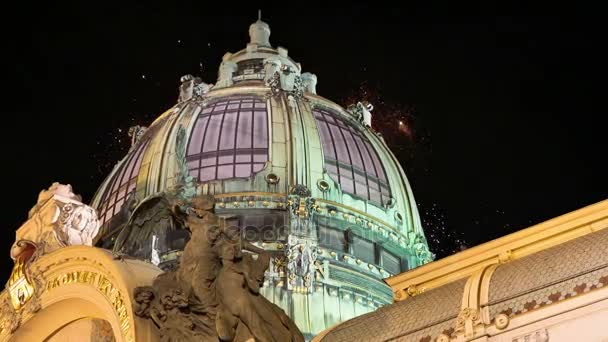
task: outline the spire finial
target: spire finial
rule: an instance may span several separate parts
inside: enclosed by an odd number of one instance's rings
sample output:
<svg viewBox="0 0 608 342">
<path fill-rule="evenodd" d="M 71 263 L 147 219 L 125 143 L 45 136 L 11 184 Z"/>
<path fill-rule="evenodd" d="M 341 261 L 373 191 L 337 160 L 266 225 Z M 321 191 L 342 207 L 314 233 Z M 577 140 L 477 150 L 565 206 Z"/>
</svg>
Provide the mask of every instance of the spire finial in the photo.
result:
<svg viewBox="0 0 608 342">
<path fill-rule="evenodd" d="M 267 23 L 263 22 L 261 19 L 261 9 L 258 9 L 258 20 L 250 25 L 249 31 L 250 39 L 250 43 L 255 44 L 266 47 L 271 47 L 269 40 L 270 32 L 270 28 Z"/>
</svg>

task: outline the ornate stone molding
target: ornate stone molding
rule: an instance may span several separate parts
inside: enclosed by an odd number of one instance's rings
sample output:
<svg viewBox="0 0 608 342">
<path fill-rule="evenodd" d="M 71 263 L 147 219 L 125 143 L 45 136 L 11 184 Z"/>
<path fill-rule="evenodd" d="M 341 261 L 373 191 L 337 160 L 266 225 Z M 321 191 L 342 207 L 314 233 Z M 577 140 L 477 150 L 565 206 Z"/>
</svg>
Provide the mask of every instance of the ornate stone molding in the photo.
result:
<svg viewBox="0 0 608 342">
<path fill-rule="evenodd" d="M 37 259 L 33 262 L 25 264 L 22 272 L 18 271 L 20 267 L 19 258 L 13 273 L 16 276 L 25 278 L 33 290 L 29 299 L 24 302 L 19 297 L 15 298 L 11 290 L 12 280 L 7 284 L 8 292 L 4 292 L 0 305 L 0 335 L 9 336 L 16 332 L 19 327 L 24 324 L 36 313 L 42 308 L 43 298 L 46 303 L 52 298 L 56 290 L 74 284 L 89 286 L 105 298 L 110 305 L 119 324 L 120 333 L 125 341 L 134 341 L 134 330 L 132 318 L 128 308 L 129 298 L 112 274 L 116 273 L 104 265 L 102 261 L 95 258 L 96 254 L 101 253 L 109 261 L 110 256 L 106 256 L 107 252 L 101 252 L 96 248 L 87 246 L 87 250 L 78 250 L 73 253 L 67 248 Z M 61 257 L 56 254 L 64 251 L 68 253 L 68 257 Z M 77 293 L 73 293 L 75 298 L 79 297 Z M 16 308 L 15 301 L 19 304 Z"/>
<path fill-rule="evenodd" d="M 288 279 L 288 289 L 291 290 L 297 289 L 304 290 L 299 292 L 311 292 L 314 281 L 315 267 L 315 263 L 317 260 L 317 247 L 315 243 L 307 239 L 300 238 L 290 235 L 288 239 L 288 243 L 286 248 Z"/>
<path fill-rule="evenodd" d="M 511 342 L 548 342 L 549 340 L 549 335 L 547 329 L 543 328 L 527 334 L 513 338 Z"/>
<path fill-rule="evenodd" d="M 473 336 L 475 332 L 476 327 L 483 326 L 479 310 L 472 308 L 463 308 L 457 317 L 456 322 L 456 326 L 455 330 L 456 334 L 463 334 L 467 337 Z"/>
<path fill-rule="evenodd" d="M 29 219 L 16 231 L 16 240 L 11 249 L 11 258 L 16 259 L 21 257 L 25 263 L 32 257 L 37 257 L 63 247 L 73 245 L 91 245 L 94 238 L 99 230 L 100 224 L 95 210 L 89 206 L 82 203 L 81 198 L 73 193 L 70 185 L 62 185 L 55 182 L 49 189 L 41 192 L 37 204 L 30 210 Z"/>
</svg>

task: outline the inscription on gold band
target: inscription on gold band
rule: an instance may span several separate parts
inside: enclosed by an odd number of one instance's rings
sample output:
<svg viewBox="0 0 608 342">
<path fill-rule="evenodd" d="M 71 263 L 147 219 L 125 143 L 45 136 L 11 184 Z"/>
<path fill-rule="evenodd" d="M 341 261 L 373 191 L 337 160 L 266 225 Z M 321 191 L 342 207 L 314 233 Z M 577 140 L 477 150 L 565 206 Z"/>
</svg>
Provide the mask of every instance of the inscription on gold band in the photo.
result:
<svg viewBox="0 0 608 342">
<path fill-rule="evenodd" d="M 122 333 L 126 341 L 134 341 L 129 328 L 131 328 L 128 314 L 123 295 L 115 285 L 105 276 L 92 271 L 74 271 L 59 275 L 49 280 L 46 285 L 46 290 L 49 291 L 55 288 L 73 283 L 78 283 L 92 286 L 107 298 L 111 304 L 119 320 Z"/>
</svg>

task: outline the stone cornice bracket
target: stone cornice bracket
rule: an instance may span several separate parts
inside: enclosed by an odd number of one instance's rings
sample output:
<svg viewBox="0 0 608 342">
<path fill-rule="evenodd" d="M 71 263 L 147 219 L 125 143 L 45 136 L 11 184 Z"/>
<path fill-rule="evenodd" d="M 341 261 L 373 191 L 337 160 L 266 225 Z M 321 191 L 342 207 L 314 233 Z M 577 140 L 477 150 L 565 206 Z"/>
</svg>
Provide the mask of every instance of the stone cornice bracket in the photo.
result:
<svg viewBox="0 0 608 342">
<path fill-rule="evenodd" d="M 514 258 L 512 250 L 506 250 L 498 255 L 498 261 L 500 264 L 504 264 L 509 262 L 513 260 Z"/>
<path fill-rule="evenodd" d="M 468 279 L 464 287 L 461 310 L 456 320 L 455 335 L 464 337 L 464 340 L 468 340 L 482 336 L 486 333 L 486 327 L 491 324 L 487 305 L 489 292 L 489 285 L 491 277 L 498 264 L 494 264 L 474 272 Z"/>
<path fill-rule="evenodd" d="M 412 284 L 403 289 L 400 289 L 394 292 L 394 295 L 395 301 L 405 300 L 405 299 L 416 296 L 425 292 L 426 289 L 423 287 L 419 287 L 418 285 Z"/>
</svg>

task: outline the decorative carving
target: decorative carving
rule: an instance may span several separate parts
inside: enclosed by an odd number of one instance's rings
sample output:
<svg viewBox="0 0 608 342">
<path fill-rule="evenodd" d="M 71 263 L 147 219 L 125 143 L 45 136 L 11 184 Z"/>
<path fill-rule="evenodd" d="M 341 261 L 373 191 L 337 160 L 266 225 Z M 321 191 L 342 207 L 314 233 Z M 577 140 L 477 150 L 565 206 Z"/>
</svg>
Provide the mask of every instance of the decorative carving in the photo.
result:
<svg viewBox="0 0 608 342">
<path fill-rule="evenodd" d="M 302 78 L 303 88 L 304 91 L 312 94 L 316 94 L 317 76 L 314 74 L 310 73 L 306 72 L 308 73 L 302 73 L 301 78 Z"/>
<path fill-rule="evenodd" d="M 373 105 L 366 101 L 362 101 L 355 104 L 352 104 L 347 107 L 347 111 L 351 113 L 356 120 L 360 122 L 367 127 L 371 127 L 371 123 L 372 117 L 371 112 L 373 109 Z"/>
<path fill-rule="evenodd" d="M 450 337 L 448 335 L 444 334 L 440 334 L 436 339 L 436 342 L 448 342 L 450 341 Z"/>
<path fill-rule="evenodd" d="M 209 91 L 213 85 L 204 83 L 200 77 L 194 77 L 188 74 L 181 77 L 180 80 L 181 84 L 179 88 L 179 96 L 178 103 L 184 102 L 189 100 L 195 97 L 200 97 Z"/>
<path fill-rule="evenodd" d="M 277 175 L 273 173 L 270 173 L 265 176 L 265 179 L 268 184 L 275 185 L 279 183 L 280 179 Z"/>
<path fill-rule="evenodd" d="M 288 263 L 287 267 L 289 274 L 288 289 L 299 288 L 305 288 L 311 291 L 315 269 L 314 267 L 317 257 L 317 246 L 310 241 L 304 239 L 300 239 L 290 235 L 288 240 L 287 253 L 287 257 Z"/>
<path fill-rule="evenodd" d="M 15 310 L 20 310 L 33 295 L 35 290 L 33 285 L 25 271 L 25 262 L 21 258 L 17 258 L 11 275 L 7 284 L 12 305 Z"/>
<path fill-rule="evenodd" d="M 300 219 L 305 219 L 309 218 L 310 214 L 316 211 L 319 207 L 314 198 L 311 197 L 311 192 L 306 186 L 298 184 L 298 185 L 293 186 L 288 197 L 288 207 L 295 216 Z M 307 223 L 300 222 L 300 228 L 304 228 Z"/>
<path fill-rule="evenodd" d="M 147 127 L 138 125 L 129 128 L 128 135 L 131 139 L 131 147 L 135 146 L 141 139 L 144 135 L 147 130 Z"/>
<path fill-rule="evenodd" d="M 316 85 L 316 77 L 310 77 L 306 80 L 308 83 L 301 77 L 299 69 L 288 64 L 283 64 L 281 58 L 275 56 L 264 59 L 264 84 L 270 87 L 273 95 L 277 95 L 283 92 L 293 97 L 291 101 L 304 98 L 304 92 L 307 88 L 314 90 L 314 85 Z M 294 105 L 290 103 L 293 107 Z"/>
<path fill-rule="evenodd" d="M 316 270 L 315 276 L 315 280 L 319 281 L 323 279 L 327 280 L 329 277 L 329 261 L 325 260 L 322 262 L 319 260 L 315 260 L 314 262 L 315 272 Z M 323 252 L 319 249 L 317 249 L 317 255 L 319 255 Z"/>
<path fill-rule="evenodd" d="M 549 335 L 547 329 L 542 329 L 520 336 L 516 337 L 512 339 L 512 342 L 548 342 L 549 340 Z"/>
<path fill-rule="evenodd" d="M 279 73 L 281 69 L 282 63 L 279 57 L 270 57 L 263 60 L 264 67 L 264 84 L 268 86 L 274 86 L 278 88 L 279 85 L 276 80 L 280 78 Z"/>
<path fill-rule="evenodd" d="M 92 241 L 99 229 L 100 223 L 97 218 L 97 214 L 95 210 L 81 202 L 81 197 L 74 194 L 70 185 L 62 185 L 58 183 L 54 183 L 49 189 L 41 192 L 37 204 L 29 211 L 29 219 L 16 231 L 16 240 L 11 249 L 10 255 L 14 260 L 21 256 L 23 261 L 27 263 L 30 259 L 69 245 L 92 245 Z"/>
<path fill-rule="evenodd" d="M 191 239 L 186 246 L 180 265 L 177 270 L 164 273 L 157 277 L 151 287 L 136 288 L 134 292 L 135 301 L 134 310 L 138 316 L 151 319 L 159 328 L 161 341 L 225 340 L 244 341 L 249 339 L 263 341 L 304 341 L 303 337 L 295 325 L 281 309 L 267 300 L 259 293 L 270 258 L 269 253 L 241 239 L 237 228 L 231 226 L 210 211 L 214 208 L 213 196 L 195 197 L 192 204 L 188 209 L 187 226 L 191 232 Z"/>
<path fill-rule="evenodd" d="M 427 243 L 422 235 L 417 235 L 415 241 L 416 241 L 412 246 L 421 265 L 428 263 L 433 261 L 436 255 L 429 251 Z"/>
<path fill-rule="evenodd" d="M 5 298 L 0 304 L 0 334 L 7 332 L 11 334 L 16 331 L 20 324 L 21 320 L 20 316 L 15 310 L 9 299 L 5 297 Z"/>
<path fill-rule="evenodd" d="M 223 57 L 223 60 L 219 68 L 218 80 L 216 83 L 215 88 L 221 88 L 228 87 L 232 86 L 233 82 L 232 78 L 234 74 L 238 69 L 237 63 L 229 59 L 232 55 L 230 53 L 226 53 Z"/>
<path fill-rule="evenodd" d="M 283 277 L 286 273 L 287 268 L 287 263 L 286 256 L 284 255 L 277 255 L 273 257 L 272 257 L 270 261 L 270 267 L 268 273 L 270 277 L 276 278 Z"/>
<path fill-rule="evenodd" d="M 500 264 L 503 264 L 508 262 L 512 260 L 513 258 L 513 254 L 511 250 L 506 250 L 498 255 L 498 260 Z"/>
<path fill-rule="evenodd" d="M 306 186 L 301 184 L 296 184 L 298 185 L 293 186 L 290 191 L 291 195 L 295 195 L 301 197 L 309 197 L 311 196 L 311 192 L 310 191 Z"/>
<path fill-rule="evenodd" d="M 402 289 L 398 289 L 394 294 L 394 295 L 395 300 L 400 300 L 404 299 L 408 297 L 407 293 Z"/>
<path fill-rule="evenodd" d="M 477 309 L 468 307 L 461 310 L 456 320 L 456 333 L 462 333 L 468 337 L 473 335 L 476 327 L 484 324 L 481 320 L 479 311 Z"/>
<path fill-rule="evenodd" d="M 408 296 L 404 298 L 411 297 L 413 297 L 418 295 L 424 292 L 425 290 L 425 288 L 420 288 L 416 285 L 409 285 L 405 291 L 407 295 Z"/>
<path fill-rule="evenodd" d="M 280 75 L 280 84 L 283 91 L 289 92 L 293 92 L 296 88 L 296 77 L 300 78 L 299 77 L 299 72 L 292 67 L 285 64 L 281 66 Z"/>
<path fill-rule="evenodd" d="M 495 324 L 496 328 L 500 330 L 505 329 L 508 325 L 510 320 L 508 315 L 504 314 L 500 314 L 496 316 L 495 320 Z"/>
</svg>

